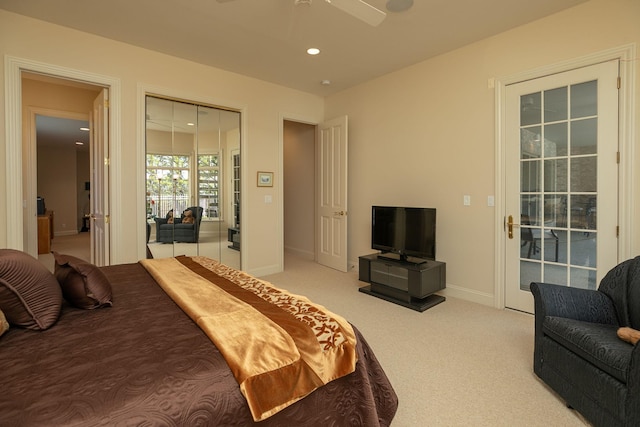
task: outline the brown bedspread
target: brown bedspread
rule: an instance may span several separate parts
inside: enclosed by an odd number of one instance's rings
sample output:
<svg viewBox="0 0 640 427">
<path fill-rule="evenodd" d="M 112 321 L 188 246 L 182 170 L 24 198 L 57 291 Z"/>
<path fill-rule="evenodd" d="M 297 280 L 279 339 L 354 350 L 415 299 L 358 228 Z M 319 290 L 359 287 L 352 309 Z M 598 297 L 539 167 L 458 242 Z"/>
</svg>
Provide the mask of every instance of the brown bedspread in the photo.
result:
<svg viewBox="0 0 640 427">
<path fill-rule="evenodd" d="M 149 259 L 140 262 L 170 297 L 205 333 L 220 350 L 236 379 L 256 422 L 263 420 L 301 399 L 322 385 L 353 372 L 357 361 L 355 335 L 350 324 L 340 316 L 305 298 L 277 288 L 271 284 L 209 258 L 180 256 L 175 258 Z"/>
<path fill-rule="evenodd" d="M 23 426 L 98 426 L 150 425 L 155 426 L 245 426 L 254 424 L 250 411 L 237 383 L 221 354 L 201 330 L 163 291 L 139 263 L 103 268 L 112 283 L 114 307 L 96 310 L 80 310 L 65 305 L 59 321 L 51 328 L 42 332 L 13 328 L 0 338 L 0 425 Z M 364 426 L 389 425 L 397 408 L 397 397 L 386 376 L 361 334 L 354 328 L 357 340 L 358 361 L 355 372 L 331 382 L 288 408 L 257 424 L 267 426 L 328 426 L 357 425 Z"/>
</svg>

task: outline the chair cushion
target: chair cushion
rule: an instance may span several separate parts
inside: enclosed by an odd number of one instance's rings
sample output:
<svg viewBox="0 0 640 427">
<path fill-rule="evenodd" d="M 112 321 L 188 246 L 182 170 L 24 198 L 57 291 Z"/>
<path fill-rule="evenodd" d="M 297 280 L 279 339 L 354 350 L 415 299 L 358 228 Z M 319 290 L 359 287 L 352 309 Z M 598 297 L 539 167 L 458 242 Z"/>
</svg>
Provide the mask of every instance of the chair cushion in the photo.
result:
<svg viewBox="0 0 640 427">
<path fill-rule="evenodd" d="M 607 373 L 626 384 L 628 371 L 632 353 L 634 347 L 621 340 L 617 336 L 618 325 L 612 325 L 586 322 L 560 317 L 546 316 L 543 322 L 543 332 L 560 344 Z"/>
<path fill-rule="evenodd" d="M 61 312 L 62 300 L 62 295 L 59 285 L 52 273 L 41 263 L 36 259 L 28 254 L 21 251 L 10 249 L 0 249 L 0 308 L 4 313 L 9 324 L 35 330 L 45 330 L 52 326 L 57 320 Z"/>
</svg>

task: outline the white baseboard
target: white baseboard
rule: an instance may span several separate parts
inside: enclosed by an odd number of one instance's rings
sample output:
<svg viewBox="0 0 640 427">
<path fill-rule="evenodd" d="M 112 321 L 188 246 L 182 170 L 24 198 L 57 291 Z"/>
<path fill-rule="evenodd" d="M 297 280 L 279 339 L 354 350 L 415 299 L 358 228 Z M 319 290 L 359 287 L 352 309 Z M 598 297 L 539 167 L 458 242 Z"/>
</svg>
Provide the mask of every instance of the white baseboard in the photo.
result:
<svg viewBox="0 0 640 427">
<path fill-rule="evenodd" d="M 448 296 L 488 306 L 494 307 L 494 296 L 495 295 L 476 291 L 449 284 L 446 284 L 446 288 L 438 293 L 439 294 L 446 297 Z"/>
<path fill-rule="evenodd" d="M 263 267 L 257 269 L 253 269 L 246 272 L 255 277 L 259 278 L 265 276 L 282 272 L 282 269 L 277 265 L 273 265 L 269 266 Z"/>
</svg>

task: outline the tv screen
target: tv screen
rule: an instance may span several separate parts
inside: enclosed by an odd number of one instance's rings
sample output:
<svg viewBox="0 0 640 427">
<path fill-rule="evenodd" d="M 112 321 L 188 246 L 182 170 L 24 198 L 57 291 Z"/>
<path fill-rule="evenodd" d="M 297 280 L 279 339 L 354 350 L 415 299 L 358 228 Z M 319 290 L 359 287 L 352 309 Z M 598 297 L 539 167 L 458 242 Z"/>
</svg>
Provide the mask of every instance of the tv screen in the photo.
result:
<svg viewBox="0 0 640 427">
<path fill-rule="evenodd" d="M 371 236 L 372 248 L 385 253 L 389 252 L 397 255 L 400 260 L 409 261 L 408 257 L 416 257 L 420 259 L 435 260 L 436 224 L 436 210 L 432 208 L 398 207 L 384 206 L 372 206 L 372 231 Z"/>
</svg>

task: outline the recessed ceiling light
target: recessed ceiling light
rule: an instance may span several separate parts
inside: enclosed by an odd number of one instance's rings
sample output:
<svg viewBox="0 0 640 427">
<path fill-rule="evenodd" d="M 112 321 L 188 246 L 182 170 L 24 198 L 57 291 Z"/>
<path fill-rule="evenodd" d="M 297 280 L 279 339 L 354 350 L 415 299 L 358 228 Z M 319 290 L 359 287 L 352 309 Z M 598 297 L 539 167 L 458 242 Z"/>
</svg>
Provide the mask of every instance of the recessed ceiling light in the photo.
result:
<svg viewBox="0 0 640 427">
<path fill-rule="evenodd" d="M 84 143 L 80 141 L 76 141 L 75 144 L 75 145 L 79 145 L 80 146 L 84 145 Z"/>
<path fill-rule="evenodd" d="M 83 131 L 89 131 L 90 129 L 86 127 L 81 127 L 80 130 Z"/>
<path fill-rule="evenodd" d="M 317 48 L 310 48 L 306 50 L 309 55 L 318 55 L 320 52 L 321 51 Z"/>
<path fill-rule="evenodd" d="M 331 83 L 331 81 L 326 79 L 324 80 L 322 80 L 321 83 L 323 85 L 330 85 Z"/>
<path fill-rule="evenodd" d="M 186 124 L 189 126 L 195 126 L 195 124 L 190 122 Z"/>
<path fill-rule="evenodd" d="M 402 12 L 406 11 L 412 7 L 414 2 L 412 1 L 414 0 L 388 0 L 386 4 L 386 7 L 388 11 L 393 12 Z"/>
</svg>

